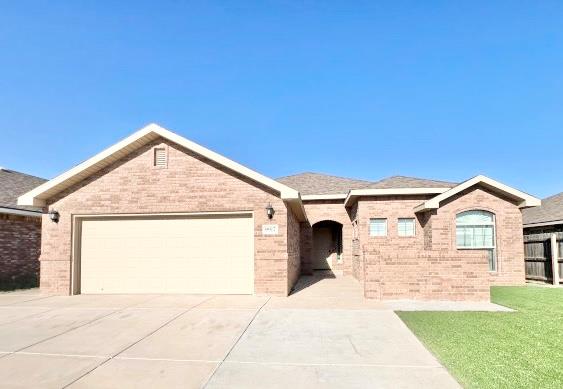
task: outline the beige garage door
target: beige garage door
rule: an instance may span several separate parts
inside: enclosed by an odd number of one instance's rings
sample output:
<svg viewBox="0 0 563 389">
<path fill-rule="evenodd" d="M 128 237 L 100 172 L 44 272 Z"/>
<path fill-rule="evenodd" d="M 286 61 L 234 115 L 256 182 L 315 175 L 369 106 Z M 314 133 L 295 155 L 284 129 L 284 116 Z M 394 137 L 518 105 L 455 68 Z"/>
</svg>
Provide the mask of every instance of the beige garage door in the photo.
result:
<svg viewBox="0 0 563 389">
<path fill-rule="evenodd" d="M 178 216 L 84 219 L 81 226 L 80 257 L 79 268 L 81 293 L 198 293 L 223 294 L 252 294 L 254 289 L 253 219 L 251 215 L 215 215 L 202 217 L 182 217 Z"/>
</svg>

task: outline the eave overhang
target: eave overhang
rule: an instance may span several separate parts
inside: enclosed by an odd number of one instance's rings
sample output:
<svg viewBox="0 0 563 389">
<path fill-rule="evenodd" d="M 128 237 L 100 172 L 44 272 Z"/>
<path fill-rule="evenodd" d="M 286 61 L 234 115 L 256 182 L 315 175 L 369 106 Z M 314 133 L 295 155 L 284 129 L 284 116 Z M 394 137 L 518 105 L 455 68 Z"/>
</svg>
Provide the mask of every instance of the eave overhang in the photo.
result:
<svg viewBox="0 0 563 389">
<path fill-rule="evenodd" d="M 49 181 L 26 193 L 18 198 L 18 205 L 39 206 L 45 206 L 48 199 L 127 155 L 142 146 L 160 137 L 166 139 L 190 150 L 206 158 L 279 193 L 281 199 L 288 203 L 300 221 L 305 221 L 306 219 L 299 192 L 270 178 L 263 175 L 185 138 L 153 123 L 146 126 L 126 138 Z"/>
<path fill-rule="evenodd" d="M 524 208 L 537 206 L 541 205 L 541 200 L 535 197 L 482 175 L 478 175 L 444 192 L 433 198 L 426 201 L 414 208 L 414 212 L 422 212 L 438 208 L 440 207 L 440 203 L 457 194 L 473 186 L 478 185 L 483 187 L 493 192 L 498 193 L 512 200 L 517 204 L 519 208 Z"/>
<path fill-rule="evenodd" d="M 386 188 L 384 189 L 363 189 L 351 190 L 348 194 L 346 198 L 344 203 L 345 207 L 351 206 L 356 202 L 358 198 L 363 197 L 391 196 L 396 195 L 404 196 L 413 195 L 423 195 L 436 194 L 443 193 L 451 188 Z"/>
</svg>

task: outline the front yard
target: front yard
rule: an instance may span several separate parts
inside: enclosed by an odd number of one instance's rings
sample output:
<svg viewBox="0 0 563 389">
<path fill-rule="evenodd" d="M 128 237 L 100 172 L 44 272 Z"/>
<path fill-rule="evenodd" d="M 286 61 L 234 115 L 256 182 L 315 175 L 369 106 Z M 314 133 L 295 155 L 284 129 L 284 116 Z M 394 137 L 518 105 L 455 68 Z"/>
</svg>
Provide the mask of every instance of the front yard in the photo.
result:
<svg viewBox="0 0 563 389">
<path fill-rule="evenodd" d="M 463 386 L 473 388 L 563 388 L 563 289 L 529 286 L 525 287 L 492 287 L 492 302 L 518 310 L 513 313 L 489 312 L 398 312 L 399 316 L 419 338 L 444 364 Z"/>
</svg>

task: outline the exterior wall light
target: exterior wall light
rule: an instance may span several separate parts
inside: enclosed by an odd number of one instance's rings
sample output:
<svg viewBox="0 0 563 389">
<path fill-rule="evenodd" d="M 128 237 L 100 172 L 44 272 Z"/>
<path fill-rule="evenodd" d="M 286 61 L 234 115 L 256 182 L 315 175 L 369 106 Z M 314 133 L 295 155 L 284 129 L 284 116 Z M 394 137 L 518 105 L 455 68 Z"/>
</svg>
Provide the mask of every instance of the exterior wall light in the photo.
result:
<svg viewBox="0 0 563 389">
<path fill-rule="evenodd" d="M 267 215 L 269 219 L 272 219 L 275 213 L 275 211 L 271 204 L 270 202 L 266 208 L 265 207 Z"/>
<path fill-rule="evenodd" d="M 60 216 L 59 212 L 55 210 L 51 210 L 48 214 L 51 221 L 57 223 L 58 223 Z"/>
</svg>

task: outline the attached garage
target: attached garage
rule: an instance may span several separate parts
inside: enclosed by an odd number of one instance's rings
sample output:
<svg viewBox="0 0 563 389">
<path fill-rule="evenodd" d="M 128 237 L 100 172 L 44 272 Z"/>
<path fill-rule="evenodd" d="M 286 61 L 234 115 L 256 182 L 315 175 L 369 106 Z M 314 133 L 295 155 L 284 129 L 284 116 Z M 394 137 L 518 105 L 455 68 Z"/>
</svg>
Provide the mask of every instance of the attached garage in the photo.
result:
<svg viewBox="0 0 563 389">
<path fill-rule="evenodd" d="M 301 223 L 307 221 L 300 195 L 298 191 L 235 162 L 155 124 L 151 124 L 69 170 L 18 198 L 18 202 L 44 208 L 41 256 L 41 291 L 50 294 L 148 293 L 253 294 L 288 295 L 300 271 L 299 233 Z"/>
<path fill-rule="evenodd" d="M 75 243 L 74 292 L 86 294 L 114 293 L 185 293 L 220 294 L 252 294 L 254 290 L 254 226 L 252 213 L 231 213 L 225 214 L 162 215 L 158 216 L 144 215 L 96 217 L 75 217 L 76 238 Z"/>
</svg>

